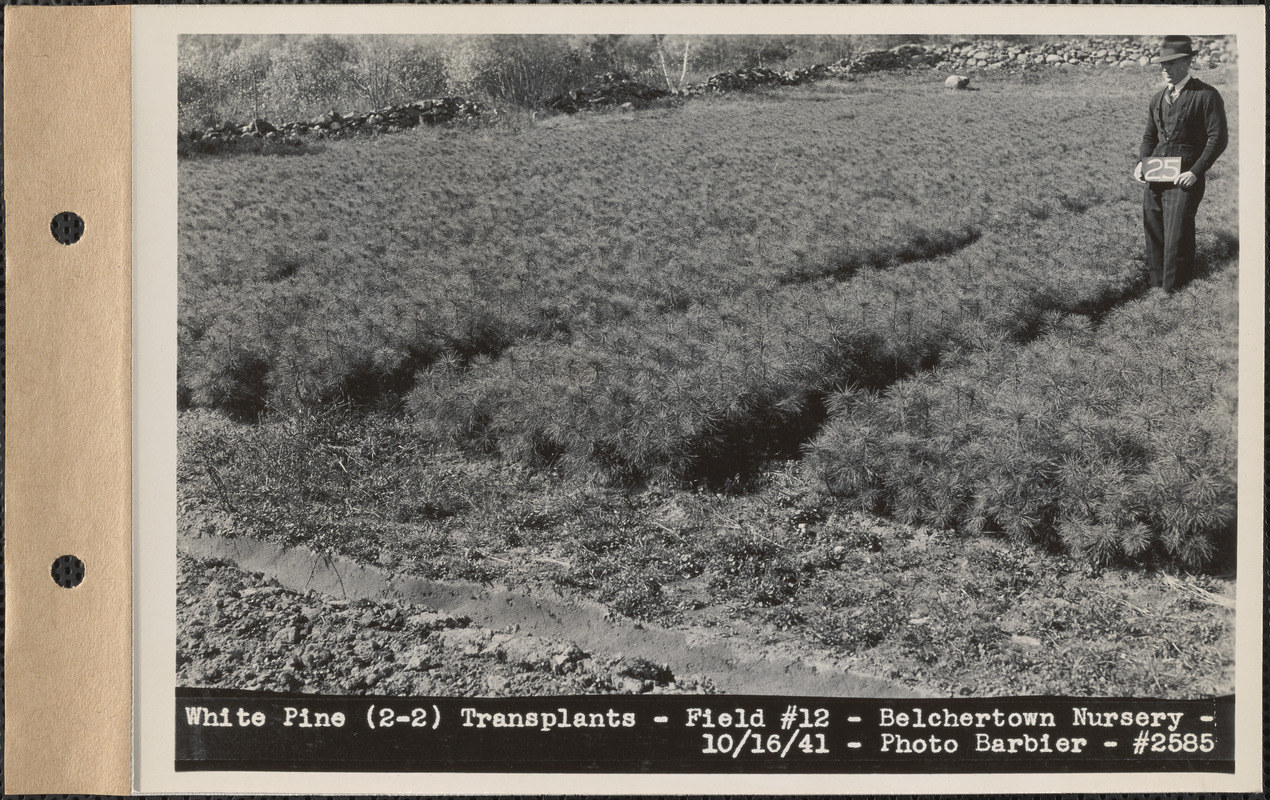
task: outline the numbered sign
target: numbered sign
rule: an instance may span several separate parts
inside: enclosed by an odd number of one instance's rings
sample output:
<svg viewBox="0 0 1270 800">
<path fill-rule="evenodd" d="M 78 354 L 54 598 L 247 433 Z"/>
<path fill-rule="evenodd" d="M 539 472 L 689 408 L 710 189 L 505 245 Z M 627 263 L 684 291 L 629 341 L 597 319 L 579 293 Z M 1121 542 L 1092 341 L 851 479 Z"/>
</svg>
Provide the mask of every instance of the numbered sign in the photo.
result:
<svg viewBox="0 0 1270 800">
<path fill-rule="evenodd" d="M 1149 182 L 1160 182 L 1173 183 L 1181 173 L 1181 157 L 1149 157 L 1143 160 L 1143 178 Z"/>
</svg>

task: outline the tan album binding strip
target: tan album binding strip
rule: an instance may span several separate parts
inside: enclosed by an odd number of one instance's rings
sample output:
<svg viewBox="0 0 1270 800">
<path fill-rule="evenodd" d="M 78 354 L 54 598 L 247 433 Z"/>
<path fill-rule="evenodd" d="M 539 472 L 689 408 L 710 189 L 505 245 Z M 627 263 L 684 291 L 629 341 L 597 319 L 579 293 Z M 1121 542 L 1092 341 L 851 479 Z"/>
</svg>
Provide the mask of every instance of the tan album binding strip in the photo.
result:
<svg viewBox="0 0 1270 800">
<path fill-rule="evenodd" d="M 6 645 L 5 790 L 12 793 L 128 794 L 130 786 L 131 689 L 131 143 L 130 8 L 119 6 L 92 8 L 5 8 L 4 146 L 7 275 L 5 525 Z M 83 562 L 83 581 L 69 590 L 53 580 L 54 561 L 71 555 Z M 67 211 L 83 219 L 82 238 L 72 244 L 62 244 L 53 236 L 52 220 Z"/>
</svg>

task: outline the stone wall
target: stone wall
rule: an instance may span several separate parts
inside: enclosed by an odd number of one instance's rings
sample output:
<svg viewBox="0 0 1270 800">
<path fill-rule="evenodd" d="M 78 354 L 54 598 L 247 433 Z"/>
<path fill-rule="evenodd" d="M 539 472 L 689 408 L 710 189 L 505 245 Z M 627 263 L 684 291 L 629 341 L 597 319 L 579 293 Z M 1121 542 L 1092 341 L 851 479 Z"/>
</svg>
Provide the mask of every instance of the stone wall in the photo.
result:
<svg viewBox="0 0 1270 800">
<path fill-rule="evenodd" d="M 722 72 L 676 92 L 642 83 L 625 74 L 609 73 L 598 77 L 596 82 L 544 100 L 542 106 L 547 110 L 566 113 L 609 107 L 639 108 L 664 98 L 751 90 L 765 87 L 790 86 L 830 78 L 889 71 L 933 70 L 972 74 L 1000 70 L 1017 71 L 1059 69 L 1147 69 L 1158 45 L 1155 39 L 1113 38 L 1090 38 L 1033 45 L 990 40 L 931 45 L 904 44 L 887 50 L 870 51 L 835 63 L 791 70 L 752 68 Z M 244 125 L 232 123 L 205 130 L 181 133 L 182 140 L 206 148 L 246 137 L 296 143 L 304 136 L 339 137 L 361 133 L 393 133 L 423 124 L 433 125 L 478 118 L 496 113 L 462 97 L 445 97 L 347 115 L 332 111 L 306 122 L 272 123 L 259 118 Z M 1235 62 L 1234 43 L 1222 38 L 1196 38 L 1196 64 L 1203 69 Z M 968 83 L 961 74 L 949 77 L 958 79 L 948 88 L 965 88 Z"/>
<path fill-rule="evenodd" d="M 229 123 L 210 129 L 183 133 L 181 138 L 194 143 L 212 144 L 250 137 L 271 140 L 296 141 L 303 136 L 314 136 L 318 138 L 340 137 L 358 133 L 394 133 L 424 124 L 432 125 L 479 117 L 486 111 L 475 102 L 456 97 L 447 97 L 420 101 L 404 105 L 387 107 L 363 113 L 346 114 L 330 111 L 306 122 L 289 122 L 276 125 L 262 119 L 256 119 L 244 125 Z"/>
<path fill-rule="evenodd" d="M 548 98 L 543 105 L 549 109 L 566 113 L 575 113 L 579 111 L 606 106 L 636 107 L 645 105 L 652 101 L 672 95 L 670 91 L 645 84 L 635 80 L 629 74 L 619 73 L 607 73 L 598 77 L 596 83 L 582 87 Z"/>
<path fill-rule="evenodd" d="M 926 69 L 966 72 L 1001 70 L 1033 70 L 1051 68 L 1111 68 L 1148 67 L 1158 45 L 1154 39 L 1146 42 L 1127 38 L 1095 38 L 1036 45 L 1018 44 L 984 40 L 947 45 L 901 45 L 888 50 L 870 51 L 832 64 L 789 70 L 754 68 L 725 71 L 675 93 L 631 81 L 629 76 L 604 76 L 595 84 L 547 100 L 546 107 L 568 113 L 608 106 L 638 106 L 658 98 L 674 95 L 683 96 L 750 90 L 765 87 L 798 85 L 835 76 L 868 74 L 872 72 Z M 1234 61 L 1234 47 L 1222 39 L 1197 39 L 1197 64 L 1204 68 Z M 960 89 L 967 83 L 958 82 Z"/>
<path fill-rule="evenodd" d="M 980 40 L 951 45 L 939 45 L 928 47 L 905 45 L 890 51 L 902 55 L 907 61 L 907 66 L 928 66 L 938 69 L 965 70 L 992 70 L 1008 68 L 1116 68 L 1147 67 L 1157 51 L 1158 41 L 1119 37 L 1082 39 L 1035 45 Z M 1198 38 L 1193 41 L 1197 49 L 1196 66 L 1203 68 L 1233 62 L 1236 56 L 1233 43 L 1221 38 Z"/>
</svg>

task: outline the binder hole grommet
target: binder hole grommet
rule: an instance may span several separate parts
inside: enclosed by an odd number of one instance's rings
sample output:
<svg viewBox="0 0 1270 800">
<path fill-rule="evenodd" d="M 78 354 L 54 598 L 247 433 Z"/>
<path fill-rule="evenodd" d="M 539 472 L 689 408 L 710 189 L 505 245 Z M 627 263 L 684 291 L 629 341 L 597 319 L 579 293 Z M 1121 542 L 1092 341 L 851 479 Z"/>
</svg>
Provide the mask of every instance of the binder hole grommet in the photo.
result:
<svg viewBox="0 0 1270 800">
<path fill-rule="evenodd" d="M 51 570 L 53 580 L 60 586 L 67 589 L 75 588 L 82 582 L 85 574 L 84 563 L 78 558 L 72 555 L 64 555 L 54 561 Z"/>
<path fill-rule="evenodd" d="M 84 232 L 85 225 L 83 219 L 77 214 L 73 212 L 61 212 L 53 217 L 50 228 L 53 236 L 62 245 L 72 245 L 79 241 Z"/>
</svg>

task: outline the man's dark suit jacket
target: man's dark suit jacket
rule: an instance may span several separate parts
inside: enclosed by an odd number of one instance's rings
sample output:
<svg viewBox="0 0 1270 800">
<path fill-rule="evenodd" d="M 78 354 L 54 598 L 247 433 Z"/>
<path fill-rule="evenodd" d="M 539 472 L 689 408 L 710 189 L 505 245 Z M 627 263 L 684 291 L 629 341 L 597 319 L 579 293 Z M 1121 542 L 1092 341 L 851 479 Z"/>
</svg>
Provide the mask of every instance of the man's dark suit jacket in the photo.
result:
<svg viewBox="0 0 1270 800">
<path fill-rule="evenodd" d="M 1154 95 L 1150 101 L 1148 122 L 1140 149 L 1140 158 L 1151 156 L 1182 157 L 1181 169 L 1202 177 L 1225 149 L 1228 142 L 1227 123 L 1223 100 L 1216 89 L 1192 76 L 1184 86 L 1177 100 L 1166 107 L 1163 97 L 1171 88 L 1166 87 Z"/>
</svg>

